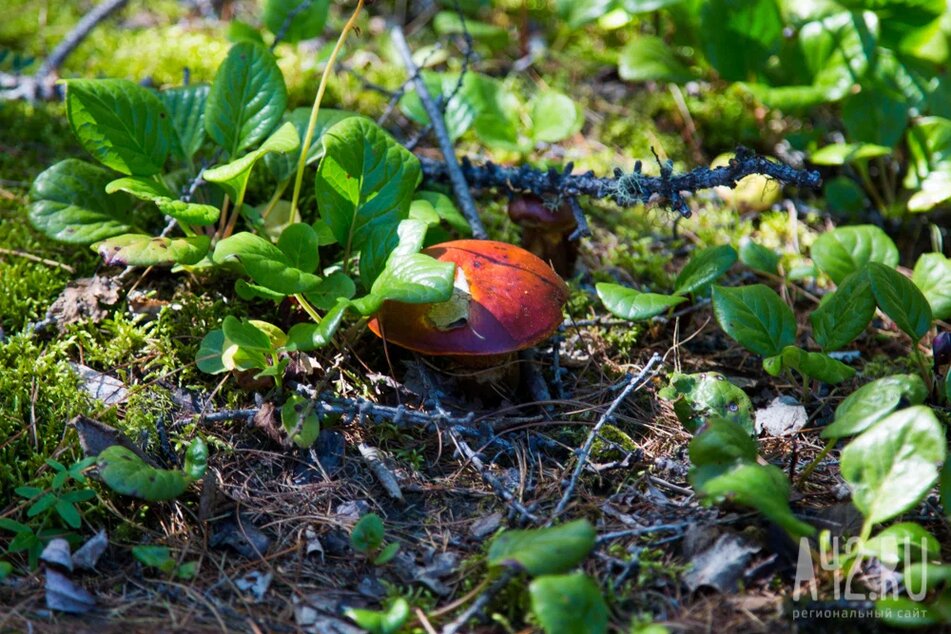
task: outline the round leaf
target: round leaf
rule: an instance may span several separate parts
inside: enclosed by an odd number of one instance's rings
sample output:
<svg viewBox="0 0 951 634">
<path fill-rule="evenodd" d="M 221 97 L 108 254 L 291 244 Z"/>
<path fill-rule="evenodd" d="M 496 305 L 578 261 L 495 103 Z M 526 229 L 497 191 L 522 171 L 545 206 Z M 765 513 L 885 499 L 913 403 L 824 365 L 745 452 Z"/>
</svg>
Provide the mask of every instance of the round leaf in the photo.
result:
<svg viewBox="0 0 951 634">
<path fill-rule="evenodd" d="M 360 518 L 352 530 L 350 537 L 351 544 L 355 550 L 363 553 L 367 553 L 378 549 L 382 544 L 384 536 L 384 527 L 381 519 L 376 513 L 369 513 Z"/>
<path fill-rule="evenodd" d="M 856 225 L 838 228 L 820 235 L 813 245 L 811 251 L 811 257 L 823 272 L 827 273 L 832 280 L 838 285 L 850 274 L 858 270 L 870 262 L 878 262 L 894 268 L 898 263 L 899 257 L 897 248 L 891 238 L 879 227 L 872 225 Z"/>
<path fill-rule="evenodd" d="M 943 428 L 930 408 L 919 405 L 898 411 L 879 421 L 856 438 L 842 451 L 840 465 L 842 476 L 851 487 L 853 503 L 863 514 L 868 522 L 875 524 L 886 521 L 914 507 L 938 479 L 938 466 L 944 461 L 946 441 Z"/>
<path fill-rule="evenodd" d="M 277 247 L 286 255 L 290 265 L 307 273 L 313 273 L 318 265 L 318 237 L 316 231 L 307 223 L 296 223 L 286 227 L 278 240 Z"/>
<path fill-rule="evenodd" d="M 215 263 L 221 264 L 231 261 L 236 261 L 256 283 L 278 293 L 289 295 L 305 292 L 312 289 L 318 285 L 320 278 L 313 274 L 293 267 L 285 254 L 275 245 L 257 235 L 245 232 L 241 232 L 219 242 L 216 246 L 213 257 Z"/>
<path fill-rule="evenodd" d="M 281 416 L 282 424 L 290 439 L 300 448 L 310 447 L 316 440 L 320 431 L 320 420 L 311 401 L 297 394 L 291 394 L 281 409 Z"/>
<path fill-rule="evenodd" d="M 228 371 L 222 361 L 222 356 L 226 342 L 225 336 L 222 330 L 217 329 L 207 333 L 202 340 L 198 351 L 196 355 L 196 365 L 200 371 L 210 374 L 218 374 Z"/>
<path fill-rule="evenodd" d="M 294 43 L 304 39 L 314 38 L 321 34 L 327 19 L 330 4 L 330 0 L 315 0 L 311 2 L 302 10 L 297 7 L 302 4 L 301 0 L 266 0 L 264 7 L 262 19 L 268 30 L 275 35 L 282 34 L 285 42 Z"/>
<path fill-rule="evenodd" d="M 553 143 L 563 140 L 580 130 L 583 121 L 578 107 L 572 99 L 566 95 L 558 92 L 548 91 L 535 96 L 530 104 L 533 136 L 538 141 Z"/>
<path fill-rule="evenodd" d="M 562 573 L 570 570 L 582 562 L 594 546 L 596 535 L 595 530 L 587 520 L 582 519 L 549 528 L 506 531 L 494 538 L 488 551 L 488 566 L 493 567 L 509 565 L 517 565 L 533 576 Z"/>
<path fill-rule="evenodd" d="M 951 261 L 941 253 L 927 253 L 920 256 L 915 265 L 912 280 L 929 302 L 935 319 L 944 320 L 951 318 Z"/>
<path fill-rule="evenodd" d="M 601 634 L 607 632 L 608 613 L 606 604 L 599 588 L 586 574 L 580 572 L 571 575 L 555 576 L 542 576 L 532 581 L 529 587 L 532 609 L 546 634 Z"/>
</svg>

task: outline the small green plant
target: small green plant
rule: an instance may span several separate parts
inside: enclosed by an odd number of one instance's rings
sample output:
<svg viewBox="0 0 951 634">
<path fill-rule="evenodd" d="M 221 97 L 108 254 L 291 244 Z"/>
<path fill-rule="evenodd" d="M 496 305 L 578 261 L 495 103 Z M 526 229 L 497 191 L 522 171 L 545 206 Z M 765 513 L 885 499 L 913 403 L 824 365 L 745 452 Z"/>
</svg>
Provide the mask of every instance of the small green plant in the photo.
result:
<svg viewBox="0 0 951 634">
<path fill-rule="evenodd" d="M 187 448 L 183 469 L 161 469 L 150 465 L 132 451 L 120 445 L 113 445 L 103 450 L 96 459 L 100 479 L 110 488 L 119 493 L 149 501 L 158 501 L 174 499 L 183 493 L 191 483 L 201 479 L 206 471 L 208 456 L 208 449 L 206 444 L 200 437 L 196 437 Z"/>
<path fill-rule="evenodd" d="M 357 551 L 363 553 L 375 565 L 383 565 L 392 560 L 399 550 L 399 542 L 392 542 L 388 544 L 384 544 L 385 531 L 382 519 L 373 512 L 363 516 L 355 525 L 351 532 L 350 539 L 352 547 Z"/>
<path fill-rule="evenodd" d="M 186 580 L 194 578 L 198 570 L 198 561 L 192 561 L 179 564 L 168 547 L 152 545 L 140 545 L 132 548 L 132 555 L 145 566 L 158 569 L 168 576 Z"/>
<path fill-rule="evenodd" d="M 410 605 L 404 598 L 396 598 L 386 610 L 379 611 L 351 608 L 346 609 L 344 614 L 355 622 L 362 628 L 373 634 L 395 634 L 400 631 L 410 616 Z"/>
</svg>

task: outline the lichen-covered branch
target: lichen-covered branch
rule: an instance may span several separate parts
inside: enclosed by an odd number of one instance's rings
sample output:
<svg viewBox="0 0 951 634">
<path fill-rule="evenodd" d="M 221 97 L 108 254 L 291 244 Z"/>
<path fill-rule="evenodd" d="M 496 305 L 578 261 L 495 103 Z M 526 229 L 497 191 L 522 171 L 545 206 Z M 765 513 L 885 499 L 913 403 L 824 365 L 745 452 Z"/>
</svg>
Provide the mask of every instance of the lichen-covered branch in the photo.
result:
<svg viewBox="0 0 951 634">
<path fill-rule="evenodd" d="M 734 187 L 737 181 L 748 175 L 761 174 L 787 184 L 812 189 L 818 188 L 822 181 L 817 171 L 799 170 L 757 155 L 747 148 L 740 147 L 728 165 L 715 168 L 700 167 L 685 173 L 674 174 L 670 163 L 661 163 L 661 176 L 642 175 L 639 162 L 632 173 L 625 174 L 618 169 L 612 178 L 596 176 L 593 172 L 572 175 L 572 164 L 568 164 L 563 172 L 555 169 L 542 170 L 526 165 L 515 167 L 502 166 L 489 162 L 476 166 L 464 156 L 461 161 L 462 174 L 472 188 L 495 189 L 518 193 L 530 192 L 540 196 L 546 195 L 571 197 L 580 195 L 611 200 L 622 207 L 630 207 L 641 203 L 654 202 L 668 205 L 685 216 L 691 214 L 683 195 L 719 186 Z M 444 163 L 420 156 L 424 177 L 428 181 L 446 182 L 450 171 Z"/>
</svg>

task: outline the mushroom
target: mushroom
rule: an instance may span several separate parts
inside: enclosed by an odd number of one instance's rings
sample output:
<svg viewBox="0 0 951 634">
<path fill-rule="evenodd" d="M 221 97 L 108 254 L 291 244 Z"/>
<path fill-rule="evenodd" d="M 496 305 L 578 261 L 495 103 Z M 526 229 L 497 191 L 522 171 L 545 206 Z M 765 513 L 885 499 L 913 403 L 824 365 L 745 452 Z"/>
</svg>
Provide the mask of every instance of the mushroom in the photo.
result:
<svg viewBox="0 0 951 634">
<path fill-rule="evenodd" d="M 577 244 L 568 238 L 578 226 L 570 204 L 567 200 L 553 210 L 539 197 L 529 194 L 522 194 L 511 199 L 508 206 L 508 213 L 512 221 L 522 227 L 522 246 L 546 262 L 550 262 L 556 272 L 563 276 L 571 275 L 577 255 Z"/>
<path fill-rule="evenodd" d="M 457 264 L 453 296 L 446 302 L 430 304 L 408 304 L 388 300 L 367 324 L 373 333 L 389 342 L 423 354 L 451 357 L 458 366 L 486 368 L 502 366 L 518 351 L 535 345 L 551 336 L 562 322 L 562 308 L 568 297 L 567 285 L 548 264 L 522 248 L 507 243 L 484 240 L 456 240 L 432 246 L 422 252 L 438 260 Z M 481 382 L 497 380 L 496 374 L 481 376 Z"/>
</svg>

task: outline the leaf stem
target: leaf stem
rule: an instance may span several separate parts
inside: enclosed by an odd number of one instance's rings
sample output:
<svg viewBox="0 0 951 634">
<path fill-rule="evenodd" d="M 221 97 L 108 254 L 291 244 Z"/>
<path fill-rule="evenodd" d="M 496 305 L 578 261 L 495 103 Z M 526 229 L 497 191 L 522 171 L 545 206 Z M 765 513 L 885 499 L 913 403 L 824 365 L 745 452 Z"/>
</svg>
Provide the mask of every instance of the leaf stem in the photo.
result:
<svg viewBox="0 0 951 634">
<path fill-rule="evenodd" d="M 830 438 L 827 442 L 824 448 L 820 452 L 804 469 L 800 475 L 797 482 L 797 487 L 802 487 L 807 479 L 812 473 L 821 461 L 828 455 L 835 445 L 838 439 L 834 438 Z"/>
<path fill-rule="evenodd" d="M 319 324 L 322 319 L 316 310 L 304 296 L 303 294 L 300 293 L 293 295 L 303 309 L 305 310 L 314 322 Z"/>
<path fill-rule="evenodd" d="M 307 129 L 301 144 L 301 151 L 292 196 L 290 216 L 293 217 L 298 205 L 304 172 L 308 153 L 314 134 L 321 102 L 330 76 L 333 72 L 339 52 L 347 36 L 354 26 L 364 4 L 364 0 L 358 0 L 357 5 L 352 15 L 345 25 L 328 60 L 322 76 L 311 112 Z"/>
</svg>

